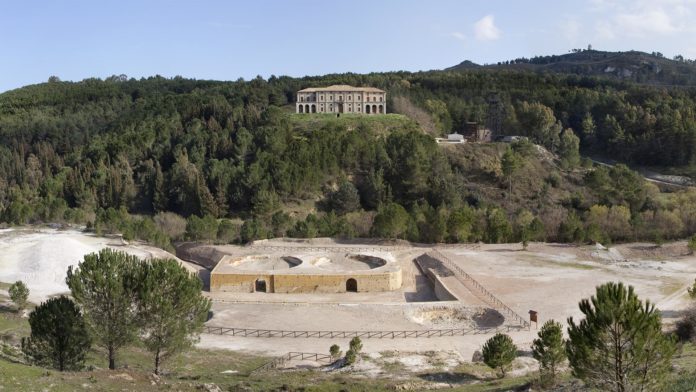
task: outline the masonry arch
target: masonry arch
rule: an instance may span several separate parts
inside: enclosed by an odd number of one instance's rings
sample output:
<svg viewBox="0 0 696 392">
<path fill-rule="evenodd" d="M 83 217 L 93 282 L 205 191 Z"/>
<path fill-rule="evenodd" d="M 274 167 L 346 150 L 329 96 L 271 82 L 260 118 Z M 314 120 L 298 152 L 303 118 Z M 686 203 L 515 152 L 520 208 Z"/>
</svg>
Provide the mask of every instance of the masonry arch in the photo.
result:
<svg viewBox="0 0 696 392">
<path fill-rule="evenodd" d="M 299 113 L 304 113 L 304 105 L 298 105 L 299 111 Z"/>
<path fill-rule="evenodd" d="M 260 278 L 255 281 L 255 292 L 267 292 L 267 285 L 265 280 L 261 278 Z"/>
<path fill-rule="evenodd" d="M 372 105 L 372 113 L 375 114 L 377 113 L 377 105 Z"/>
<path fill-rule="evenodd" d="M 309 104 L 306 104 L 305 107 L 305 113 L 310 113 L 310 108 Z"/>
<path fill-rule="evenodd" d="M 349 278 L 346 282 L 346 292 L 357 292 L 358 290 L 357 282 L 356 279 L 352 278 Z"/>
<path fill-rule="evenodd" d="M 368 105 L 370 104 L 366 105 L 365 112 L 366 114 L 370 114 L 370 105 Z"/>
<path fill-rule="evenodd" d="M 313 104 L 311 106 L 311 111 L 312 113 L 316 113 L 316 106 L 317 105 Z"/>
<path fill-rule="evenodd" d="M 384 113 L 384 110 L 383 105 L 379 105 L 379 113 L 382 114 Z"/>
</svg>

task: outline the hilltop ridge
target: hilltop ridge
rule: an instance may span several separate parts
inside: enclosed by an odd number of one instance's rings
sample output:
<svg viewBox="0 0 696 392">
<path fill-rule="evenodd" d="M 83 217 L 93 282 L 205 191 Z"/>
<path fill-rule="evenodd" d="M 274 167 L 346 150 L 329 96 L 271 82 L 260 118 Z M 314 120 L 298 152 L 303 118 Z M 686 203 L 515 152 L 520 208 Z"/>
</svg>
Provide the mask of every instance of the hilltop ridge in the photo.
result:
<svg viewBox="0 0 696 392">
<path fill-rule="evenodd" d="M 648 53 L 637 51 L 622 51 L 616 52 L 593 50 L 575 50 L 568 54 L 538 56 L 530 58 L 520 58 L 503 61 L 493 64 L 480 65 L 466 60 L 454 66 L 446 68 L 447 71 L 458 71 L 478 69 L 512 70 L 569 74 L 604 77 L 641 83 L 660 85 L 696 85 L 696 62 L 677 56 L 673 59 L 666 58 L 660 52 Z"/>
</svg>

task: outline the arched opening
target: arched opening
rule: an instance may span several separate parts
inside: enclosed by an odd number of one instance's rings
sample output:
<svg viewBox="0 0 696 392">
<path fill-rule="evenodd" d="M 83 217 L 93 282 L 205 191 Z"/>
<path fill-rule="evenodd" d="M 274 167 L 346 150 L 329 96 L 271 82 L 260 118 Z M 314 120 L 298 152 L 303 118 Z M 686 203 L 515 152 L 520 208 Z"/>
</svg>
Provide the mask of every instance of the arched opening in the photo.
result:
<svg viewBox="0 0 696 392">
<path fill-rule="evenodd" d="M 304 106 L 302 105 L 298 105 L 299 111 L 297 112 L 302 113 L 304 112 Z"/>
<path fill-rule="evenodd" d="M 366 105 L 366 109 L 365 112 L 366 114 L 370 114 L 370 105 Z"/>
<path fill-rule="evenodd" d="M 310 108 L 309 104 L 306 104 L 305 107 L 305 111 L 306 113 L 310 113 Z"/>
<path fill-rule="evenodd" d="M 354 278 L 351 278 L 346 281 L 346 291 L 349 292 L 356 292 L 358 291 L 357 282 Z"/>
<path fill-rule="evenodd" d="M 255 283 L 255 292 L 267 292 L 267 290 L 266 281 L 262 279 L 257 279 Z"/>
<path fill-rule="evenodd" d="M 311 111 L 312 113 L 316 113 L 316 105 L 312 104 L 311 107 Z"/>
<path fill-rule="evenodd" d="M 373 114 L 376 114 L 377 112 L 377 105 L 372 105 L 372 110 Z"/>
<path fill-rule="evenodd" d="M 383 105 L 379 105 L 379 113 L 382 114 L 384 113 Z"/>
</svg>

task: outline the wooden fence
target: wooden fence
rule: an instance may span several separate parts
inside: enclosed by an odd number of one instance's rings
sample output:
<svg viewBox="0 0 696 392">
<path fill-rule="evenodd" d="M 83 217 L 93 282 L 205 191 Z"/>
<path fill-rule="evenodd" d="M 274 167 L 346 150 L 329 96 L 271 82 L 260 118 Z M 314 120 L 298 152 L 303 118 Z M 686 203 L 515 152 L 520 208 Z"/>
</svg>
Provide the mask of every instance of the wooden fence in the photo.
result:
<svg viewBox="0 0 696 392">
<path fill-rule="evenodd" d="M 227 336 L 231 336 L 265 338 L 349 338 L 358 337 L 362 339 L 390 339 L 413 338 L 430 338 L 471 335 L 488 334 L 494 334 L 500 332 L 506 332 L 517 331 L 525 329 L 519 326 L 502 326 L 494 328 L 480 328 L 476 327 L 447 329 L 413 330 L 371 331 L 299 331 L 240 328 L 213 326 L 205 325 L 202 333 Z"/>
<path fill-rule="evenodd" d="M 275 358 L 270 361 L 251 371 L 250 373 L 253 374 L 258 372 L 271 370 L 277 368 L 291 360 L 297 359 L 302 360 L 310 360 L 318 362 L 322 362 L 326 364 L 331 364 L 335 359 L 331 355 L 316 353 L 294 352 L 290 352 L 282 356 Z"/>
</svg>

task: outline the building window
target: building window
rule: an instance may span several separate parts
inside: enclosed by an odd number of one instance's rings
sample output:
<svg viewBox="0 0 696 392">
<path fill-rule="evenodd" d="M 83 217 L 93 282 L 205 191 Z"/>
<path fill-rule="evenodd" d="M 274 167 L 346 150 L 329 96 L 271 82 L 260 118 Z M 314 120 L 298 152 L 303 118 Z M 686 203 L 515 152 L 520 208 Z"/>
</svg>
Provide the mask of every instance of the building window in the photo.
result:
<svg viewBox="0 0 696 392">
<path fill-rule="evenodd" d="M 300 102 L 304 102 L 304 97 L 300 97 Z"/>
<path fill-rule="evenodd" d="M 383 101 L 383 97 L 380 96 L 379 101 L 382 102 Z"/>
<path fill-rule="evenodd" d="M 320 98 L 323 102 L 324 99 L 324 96 L 322 95 L 321 94 Z"/>
<path fill-rule="evenodd" d="M 333 100 L 333 96 L 329 96 L 329 100 Z"/>
</svg>

